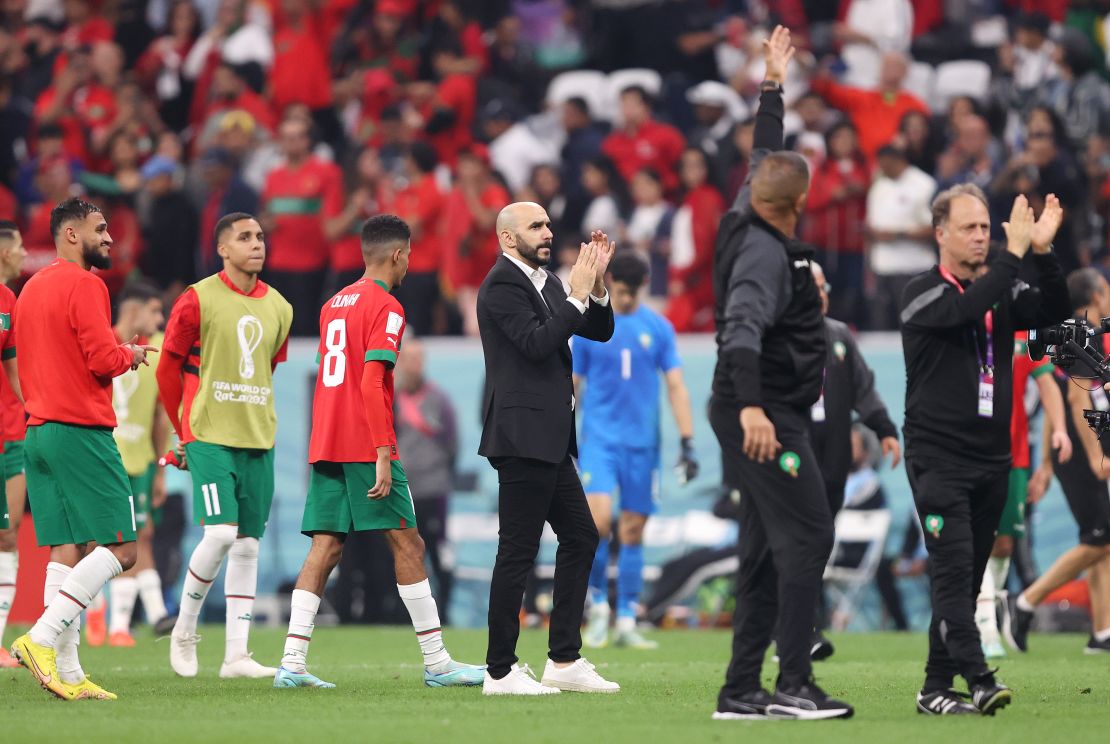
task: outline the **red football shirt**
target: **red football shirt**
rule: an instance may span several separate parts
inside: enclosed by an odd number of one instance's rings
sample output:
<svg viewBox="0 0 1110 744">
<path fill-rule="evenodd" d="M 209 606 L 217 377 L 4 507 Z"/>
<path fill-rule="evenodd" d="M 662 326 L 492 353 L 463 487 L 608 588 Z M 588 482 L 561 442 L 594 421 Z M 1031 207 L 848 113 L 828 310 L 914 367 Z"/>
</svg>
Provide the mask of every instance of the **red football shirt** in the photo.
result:
<svg viewBox="0 0 1110 744">
<path fill-rule="evenodd" d="M 130 369 L 132 353 L 117 342 L 112 326 L 108 291 L 102 279 L 73 262 L 59 258 L 32 277 L 23 289 L 16 303 L 16 335 L 22 340 L 19 361 L 19 377 L 32 427 L 48 421 L 82 425 L 114 428 L 117 422 L 112 405 L 112 379 Z"/>
<path fill-rule="evenodd" d="M 16 356 L 15 336 L 13 325 L 16 297 L 13 291 L 5 285 L 0 284 L 0 359 L 7 360 Z M 4 441 L 12 441 L 23 438 L 22 433 L 17 436 L 9 436 L 17 430 L 17 422 L 8 420 L 4 394 L 18 405 L 18 401 L 8 383 L 6 374 L 0 374 L 0 407 L 0 452 L 4 452 Z M 18 406 L 21 414 L 23 406 Z"/>
<path fill-rule="evenodd" d="M 273 109 L 279 116 L 291 104 L 302 103 L 315 110 L 330 106 L 332 102 L 331 78 L 325 46 L 326 40 L 320 27 L 311 16 L 304 19 L 299 27 L 285 25 L 277 29 L 273 38 L 275 57 L 269 74 Z"/>
<path fill-rule="evenodd" d="M 686 145 L 685 138 L 676 128 L 650 119 L 632 134 L 622 129 L 615 131 L 606 137 L 602 144 L 602 152 L 611 159 L 625 181 L 629 183 L 639 169 L 651 167 L 660 174 L 665 189 L 670 192 L 678 188 L 677 164 Z"/>
<path fill-rule="evenodd" d="M 442 260 L 440 226 L 440 221 L 444 203 L 444 197 L 433 174 L 427 174 L 419 180 L 398 192 L 394 196 L 392 202 L 381 204 L 382 213 L 394 213 L 411 224 L 415 220 L 419 220 L 419 228 L 415 229 L 411 244 L 409 267 L 409 273 L 429 273 L 438 271 Z"/>
<path fill-rule="evenodd" d="M 299 167 L 281 166 L 272 171 L 267 178 L 262 199 L 264 210 L 274 218 L 274 227 L 267 234 L 267 269 L 289 272 L 321 270 L 327 267 L 330 257 L 330 247 L 323 230 L 323 203 L 334 179 L 341 179 L 341 173 L 335 165 L 310 155 Z"/>
<path fill-rule="evenodd" d="M 398 459 L 393 421 L 393 370 L 405 325 L 404 312 L 399 302 L 379 283 L 363 278 L 343 289 L 325 304 L 320 315 L 319 367 L 313 403 L 313 422 L 309 448 L 309 462 L 376 462 L 377 454 L 372 439 L 361 388 L 364 365 L 370 361 L 385 361 L 384 395 L 390 433 L 391 459 Z"/>
<path fill-rule="evenodd" d="M 1013 462 L 1012 468 L 1027 468 L 1031 466 L 1029 439 L 1029 423 L 1024 400 L 1028 381 L 1046 374 L 1052 374 L 1054 367 L 1048 359 L 1034 361 L 1029 358 L 1027 349 L 1028 331 L 1022 331 L 1015 334 L 1015 346 L 1013 358 L 1013 374 L 1011 432 L 1011 442 Z"/>
</svg>

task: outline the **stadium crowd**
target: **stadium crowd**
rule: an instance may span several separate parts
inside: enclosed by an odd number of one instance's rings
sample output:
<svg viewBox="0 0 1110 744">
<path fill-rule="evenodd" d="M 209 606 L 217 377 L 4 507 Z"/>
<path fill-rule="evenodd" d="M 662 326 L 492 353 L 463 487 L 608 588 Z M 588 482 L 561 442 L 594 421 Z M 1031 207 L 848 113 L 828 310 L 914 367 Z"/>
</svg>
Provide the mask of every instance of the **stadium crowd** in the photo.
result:
<svg viewBox="0 0 1110 744">
<path fill-rule="evenodd" d="M 362 271 L 356 229 L 371 214 L 394 211 L 414 227 L 412 268 L 399 295 L 416 334 L 475 333 L 475 290 L 499 253 L 492 226 L 497 211 L 511 200 L 537 200 L 553 218 L 556 263 L 567 268 L 589 226 L 603 229 L 650 260 L 650 296 L 681 332 L 712 330 L 712 256 L 718 221 L 746 174 L 761 67 L 759 45 L 771 23 L 788 23 L 803 50 L 786 87 L 788 144 L 809 159 L 813 180 L 802 237 L 816 245 L 836 293 L 830 314 L 860 328 L 894 329 L 897 298 L 908 277 L 934 264 L 928 205 L 937 189 L 967 180 L 984 187 L 993 203 L 996 231 L 1015 193 L 1058 194 L 1068 215 L 1058 247 L 1066 269 L 1109 266 L 1105 218 L 1110 205 L 1110 106 L 1104 28 L 1110 4 L 1099 0 L 839 0 L 250 0 L 8 0 L 0 8 L 0 213 L 21 224 L 28 252 L 23 279 L 54 258 L 48 211 L 66 196 L 84 193 L 108 210 L 116 243 L 106 280 L 113 294 L 135 273 L 146 275 L 173 296 L 217 267 L 212 230 L 218 215 L 240 210 L 262 214 L 268 245 L 267 280 L 294 303 L 296 335 L 312 335 L 321 298 Z"/>
</svg>

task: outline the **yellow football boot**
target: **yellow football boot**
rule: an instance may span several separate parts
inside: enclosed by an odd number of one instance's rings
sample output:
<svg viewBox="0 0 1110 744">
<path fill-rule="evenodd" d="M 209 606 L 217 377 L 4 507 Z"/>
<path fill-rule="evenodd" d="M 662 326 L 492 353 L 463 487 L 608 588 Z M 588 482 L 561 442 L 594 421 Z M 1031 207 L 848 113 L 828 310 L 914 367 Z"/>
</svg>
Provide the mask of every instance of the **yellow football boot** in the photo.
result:
<svg viewBox="0 0 1110 744">
<path fill-rule="evenodd" d="M 82 700 L 117 700 L 117 695 L 106 690 L 94 683 L 87 676 L 82 682 L 75 684 L 62 683 L 64 687 L 69 695 L 68 699 L 73 701 Z"/>
<path fill-rule="evenodd" d="M 64 700 L 70 699 L 69 694 L 59 676 L 57 669 L 55 649 L 35 644 L 28 633 L 14 640 L 10 651 L 32 674 L 45 690 Z"/>
</svg>

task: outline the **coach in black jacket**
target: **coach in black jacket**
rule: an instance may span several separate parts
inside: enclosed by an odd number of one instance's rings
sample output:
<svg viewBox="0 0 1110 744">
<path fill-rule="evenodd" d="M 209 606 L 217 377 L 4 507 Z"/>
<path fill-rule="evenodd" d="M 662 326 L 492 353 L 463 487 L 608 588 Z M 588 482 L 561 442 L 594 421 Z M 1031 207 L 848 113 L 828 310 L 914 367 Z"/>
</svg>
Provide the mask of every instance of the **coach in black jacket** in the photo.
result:
<svg viewBox="0 0 1110 744">
<path fill-rule="evenodd" d="M 603 342 L 611 338 L 615 322 L 603 278 L 614 247 L 603 233 L 595 232 L 589 245 L 584 244 L 569 277 L 571 295 L 567 297 L 559 280 L 543 270 L 551 255 L 552 236 L 550 219 L 541 205 L 518 202 L 503 209 L 496 222 L 502 254 L 480 287 L 477 305 L 478 324 L 484 352 L 487 384 L 484 405 L 484 424 L 479 454 L 488 458 L 499 474 L 499 546 L 490 589 L 486 694 L 541 694 L 566 689 L 588 692 L 614 692 L 620 687 L 601 678 L 580 655 L 580 630 L 589 574 L 599 537 L 572 459 L 576 454 L 570 336 L 576 335 Z M 542 685 L 517 663 L 515 648 L 519 632 L 519 612 L 528 575 L 534 565 L 545 521 L 550 523 L 558 538 L 549 644 L 550 650 Z"/>
<path fill-rule="evenodd" d="M 833 544 L 832 518 L 819 467 L 807 434 L 811 407 L 820 397 L 827 344 L 819 295 L 811 270 L 813 249 L 798 242 L 794 234 L 808 191 L 808 166 L 796 153 L 783 151 L 783 81 L 793 52 L 788 31 L 778 26 L 763 46 L 767 71 L 756 116 L 751 174 L 731 210 L 722 219 L 715 251 L 714 277 L 718 355 L 710 404 L 710 422 L 722 448 L 726 485 L 739 491 L 740 559 L 731 661 L 718 700 L 716 718 L 771 716 L 816 719 L 852 716 L 852 706 L 828 697 L 812 679 L 810 644 L 823 571 Z M 779 676 L 773 696 L 761 688 L 761 667 L 778 617 Z"/>
</svg>

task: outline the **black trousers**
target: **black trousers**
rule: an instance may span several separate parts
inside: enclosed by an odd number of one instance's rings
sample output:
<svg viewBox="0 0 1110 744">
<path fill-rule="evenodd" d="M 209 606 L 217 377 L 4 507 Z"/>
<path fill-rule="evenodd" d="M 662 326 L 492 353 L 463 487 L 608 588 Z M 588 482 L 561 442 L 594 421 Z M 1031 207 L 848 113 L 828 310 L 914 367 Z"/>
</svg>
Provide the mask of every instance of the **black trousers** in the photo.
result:
<svg viewBox="0 0 1110 744">
<path fill-rule="evenodd" d="M 327 273 L 326 269 L 299 272 L 269 271 L 264 272 L 263 279 L 283 296 L 293 307 L 293 317 L 290 335 L 299 337 L 308 336 L 317 336 L 319 332 L 319 317 L 321 305 L 324 301 L 323 292 Z"/>
<path fill-rule="evenodd" d="M 783 448 L 779 457 L 760 465 L 742 454 L 743 433 L 736 407 L 713 398 L 710 405 L 710 422 L 718 439 L 736 482 L 726 484 L 740 491 L 739 568 L 731 661 L 721 696 L 734 696 L 760 688 L 760 671 L 778 620 L 779 687 L 791 687 L 811 678 L 810 645 L 823 574 L 833 543 L 832 517 L 821 474 L 808 437 L 808 411 L 772 408 L 767 410 Z"/>
<path fill-rule="evenodd" d="M 969 684 L 989 673 L 974 617 L 976 600 L 1007 498 L 1009 468 L 993 466 L 972 467 L 936 457 L 907 456 L 906 467 L 929 554 L 928 569 L 933 613 L 929 631 L 929 649 L 924 690 L 929 691 L 951 688 L 956 674 L 963 676 Z"/>
<path fill-rule="evenodd" d="M 582 643 L 580 630 L 587 591 L 589 574 L 599 539 L 574 463 L 568 454 L 561 463 L 555 464 L 527 458 L 490 458 L 499 475 L 499 543 L 491 584 L 488 617 L 489 637 L 486 661 L 490 675 L 497 680 L 504 677 L 518 660 L 515 652 L 519 631 L 519 614 L 527 579 L 534 566 L 545 521 L 550 524 L 558 539 L 549 636 L 549 657 L 558 663 L 578 660 Z"/>
</svg>

